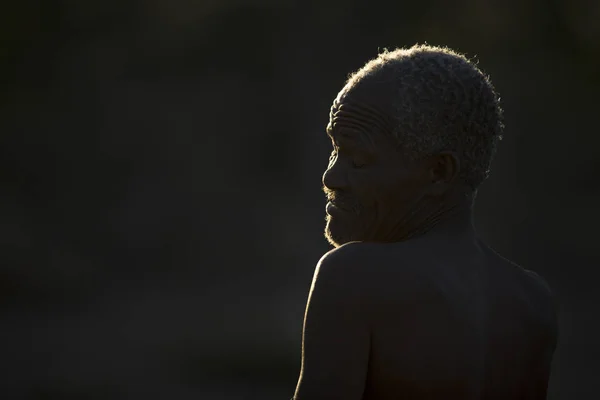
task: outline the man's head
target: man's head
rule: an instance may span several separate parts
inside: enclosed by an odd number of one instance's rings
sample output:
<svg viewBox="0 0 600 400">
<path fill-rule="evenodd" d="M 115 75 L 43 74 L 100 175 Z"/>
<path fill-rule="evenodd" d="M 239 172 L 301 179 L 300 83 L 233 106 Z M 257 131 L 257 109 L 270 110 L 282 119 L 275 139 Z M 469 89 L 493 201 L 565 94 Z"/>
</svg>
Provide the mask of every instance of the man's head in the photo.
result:
<svg viewBox="0 0 600 400">
<path fill-rule="evenodd" d="M 351 241 L 397 241 L 417 230 L 429 220 L 441 214 L 458 193 L 472 194 L 488 176 L 490 164 L 503 128 L 499 98 L 488 78 L 474 64 L 461 55 L 446 48 L 414 45 L 411 49 L 399 49 L 391 52 L 385 51 L 351 76 L 334 101 L 327 130 L 332 139 L 334 148 L 328 168 L 323 177 L 324 190 L 329 198 L 326 237 L 335 246 Z"/>
</svg>

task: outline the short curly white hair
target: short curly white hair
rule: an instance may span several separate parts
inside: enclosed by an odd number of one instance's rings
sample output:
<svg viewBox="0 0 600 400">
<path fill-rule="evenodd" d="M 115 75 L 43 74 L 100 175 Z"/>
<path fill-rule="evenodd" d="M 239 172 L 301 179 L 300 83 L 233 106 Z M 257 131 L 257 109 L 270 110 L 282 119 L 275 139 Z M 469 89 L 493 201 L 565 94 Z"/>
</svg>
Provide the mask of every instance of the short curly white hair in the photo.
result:
<svg viewBox="0 0 600 400">
<path fill-rule="evenodd" d="M 410 48 L 400 48 L 393 51 L 385 50 L 350 76 L 338 97 L 350 91 L 361 82 L 374 79 L 393 86 L 395 92 L 392 107 L 395 111 L 393 135 L 399 140 L 399 147 L 408 158 L 414 159 L 446 150 L 456 151 L 461 164 L 460 178 L 474 191 L 488 176 L 491 163 L 503 131 L 503 111 L 500 105 L 500 99 L 488 76 L 483 73 L 474 62 L 449 48 L 425 45 L 416 45 Z"/>
</svg>

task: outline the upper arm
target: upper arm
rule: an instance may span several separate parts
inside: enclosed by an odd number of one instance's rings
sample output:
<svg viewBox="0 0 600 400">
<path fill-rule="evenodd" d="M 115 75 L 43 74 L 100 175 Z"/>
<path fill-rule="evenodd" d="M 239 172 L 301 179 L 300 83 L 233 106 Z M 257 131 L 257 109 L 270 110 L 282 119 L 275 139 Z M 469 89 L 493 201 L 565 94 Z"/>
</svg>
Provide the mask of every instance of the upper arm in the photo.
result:
<svg viewBox="0 0 600 400">
<path fill-rule="evenodd" d="M 558 342 L 559 328 L 558 324 L 559 304 L 558 300 L 554 292 L 550 288 L 547 282 L 538 274 L 532 271 L 527 271 L 530 276 L 534 278 L 539 289 L 538 304 L 539 302 L 539 328 L 540 332 L 538 336 L 534 339 L 536 352 L 534 360 L 535 364 L 531 367 L 531 399 L 546 399 L 547 391 L 550 378 L 553 358 Z"/>
<path fill-rule="evenodd" d="M 352 257 L 348 248 L 341 247 L 325 255 L 319 262 L 314 275 L 305 314 L 302 344 L 302 363 L 301 372 L 294 399 L 301 400 L 331 399 L 336 398 L 349 400 L 362 398 L 367 373 L 370 345 L 370 337 L 366 298 L 357 259 Z"/>
<path fill-rule="evenodd" d="M 547 394 L 551 373 L 552 362 L 556 346 L 556 336 L 554 332 L 552 332 L 548 339 L 540 345 L 540 352 L 535 360 L 535 363 L 530 370 L 529 389 L 528 398 L 535 400 L 544 400 L 547 398 Z"/>
<path fill-rule="evenodd" d="M 538 375 L 540 380 L 539 387 L 540 399 L 546 399 L 546 395 L 551 376 L 553 360 L 557 348 L 559 336 L 559 313 L 560 305 L 555 293 L 550 288 L 547 283 L 548 282 L 543 281 L 547 290 L 549 307 L 548 305 L 547 330 L 547 339 L 540 358 L 540 366 Z"/>
</svg>

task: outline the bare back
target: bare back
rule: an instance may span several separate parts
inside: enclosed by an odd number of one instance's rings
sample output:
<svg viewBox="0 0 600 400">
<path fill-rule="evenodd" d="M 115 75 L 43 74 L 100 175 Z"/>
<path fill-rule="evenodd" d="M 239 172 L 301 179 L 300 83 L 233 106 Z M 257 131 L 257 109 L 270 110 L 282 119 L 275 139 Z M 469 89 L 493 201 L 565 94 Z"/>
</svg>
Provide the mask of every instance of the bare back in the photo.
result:
<svg viewBox="0 0 600 400">
<path fill-rule="evenodd" d="M 374 400 L 391 399 L 545 399 L 552 356 L 556 343 L 556 318 L 554 305 L 548 287 L 540 277 L 502 258 L 479 241 L 437 240 L 422 238 L 403 244 L 375 245 L 372 251 L 378 253 L 368 271 L 372 279 L 368 279 L 372 301 L 370 307 L 371 344 L 364 399 Z"/>
</svg>

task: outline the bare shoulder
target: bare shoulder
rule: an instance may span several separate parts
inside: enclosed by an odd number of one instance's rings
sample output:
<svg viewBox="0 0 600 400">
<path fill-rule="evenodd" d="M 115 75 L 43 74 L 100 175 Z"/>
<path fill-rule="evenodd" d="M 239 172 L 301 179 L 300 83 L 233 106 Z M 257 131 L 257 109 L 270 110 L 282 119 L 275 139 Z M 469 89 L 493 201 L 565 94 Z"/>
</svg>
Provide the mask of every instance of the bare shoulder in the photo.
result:
<svg viewBox="0 0 600 400">
<path fill-rule="evenodd" d="M 532 286 L 535 287 L 540 296 L 551 299 L 555 298 L 554 294 L 547 281 L 539 274 L 531 270 L 526 269 L 522 268 L 524 272 L 528 277 L 529 281 L 530 281 Z"/>
<path fill-rule="evenodd" d="M 378 243 L 356 242 L 349 242 L 326 253 L 319 261 L 316 269 L 322 273 L 329 274 L 334 274 L 341 273 L 349 276 L 366 278 L 368 276 L 374 276 L 384 266 L 390 264 L 395 264 L 403 258 L 402 253 L 401 246 L 393 246 L 386 244 Z"/>
<path fill-rule="evenodd" d="M 541 275 L 518 264 L 504 257 L 491 249 L 494 255 L 502 262 L 507 265 L 520 276 L 526 290 L 530 294 L 534 301 L 536 300 L 546 304 L 555 303 L 555 296 L 548 283 Z"/>
<path fill-rule="evenodd" d="M 385 287 L 393 284 L 394 292 L 398 295 L 403 293 L 408 295 L 418 287 L 421 282 L 423 273 L 416 273 L 418 265 L 416 258 L 411 256 L 411 247 L 400 244 L 393 245 L 380 243 L 350 242 L 328 252 L 320 260 L 315 271 L 314 282 L 319 281 L 324 285 L 339 289 L 353 292 L 355 295 L 374 300 Z"/>
<path fill-rule="evenodd" d="M 512 272 L 507 275 L 511 277 L 511 284 L 518 289 L 519 298 L 522 298 L 525 305 L 540 323 L 546 327 L 551 327 L 553 331 L 557 329 L 558 309 L 559 302 L 555 294 L 546 280 L 539 274 L 503 257 L 493 250 L 491 250 L 497 260 L 500 260 L 505 269 Z M 496 282 L 502 282 L 504 279 L 497 279 Z"/>
<path fill-rule="evenodd" d="M 365 263 L 370 261 L 376 254 L 377 245 L 371 243 L 357 242 L 350 242 L 331 250 L 323 255 L 319 261 L 318 268 L 323 270 L 342 269 L 346 271 L 353 270 L 357 272 L 366 267 Z"/>
<path fill-rule="evenodd" d="M 347 290 L 354 291 L 363 286 L 362 284 L 369 275 L 369 266 L 372 262 L 376 252 L 372 244 L 360 242 L 350 242 L 334 249 L 324 254 L 319 261 L 315 270 L 313 285 L 317 282 L 321 285 L 327 285 L 330 289 Z"/>
<path fill-rule="evenodd" d="M 539 274 L 533 271 L 529 270 L 523 268 L 523 269 L 529 280 L 530 284 L 530 290 L 534 299 L 538 304 L 538 308 L 545 323 L 551 326 L 555 329 L 557 324 L 559 304 L 558 299 L 546 280 Z"/>
</svg>

